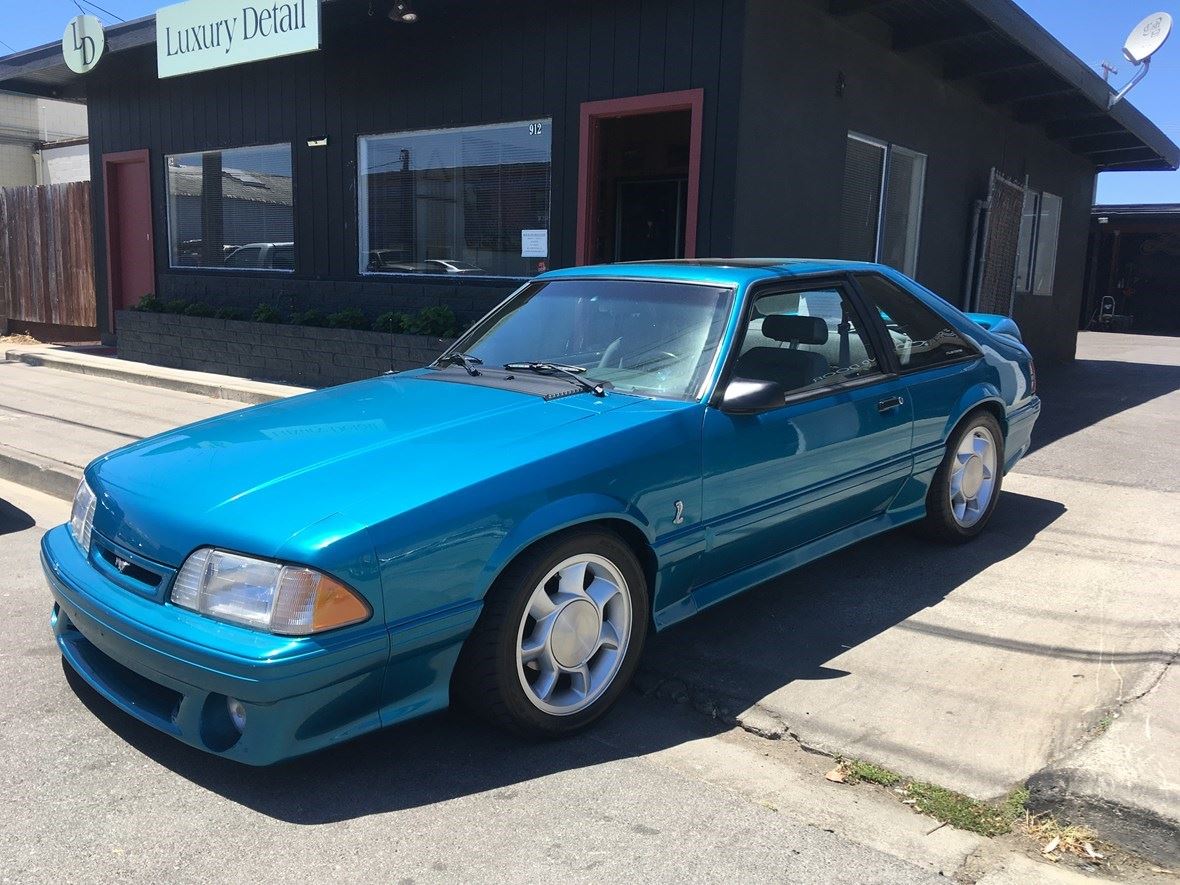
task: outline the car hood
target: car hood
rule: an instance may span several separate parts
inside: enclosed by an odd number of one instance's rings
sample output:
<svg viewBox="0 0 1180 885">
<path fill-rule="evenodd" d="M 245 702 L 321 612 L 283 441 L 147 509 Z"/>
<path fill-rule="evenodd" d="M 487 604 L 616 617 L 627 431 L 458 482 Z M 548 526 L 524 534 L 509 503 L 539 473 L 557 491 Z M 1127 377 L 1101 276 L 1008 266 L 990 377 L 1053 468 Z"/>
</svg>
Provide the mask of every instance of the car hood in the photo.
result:
<svg viewBox="0 0 1180 885">
<path fill-rule="evenodd" d="M 603 398 L 579 394 L 554 400 L 508 390 L 410 376 L 375 378 L 238 411 L 149 438 L 99 458 L 87 471 L 99 499 L 95 530 L 154 561 L 176 566 L 197 546 L 214 545 L 280 559 L 299 535 L 301 546 L 331 543 L 332 535 L 399 513 L 520 464 L 539 454 L 538 445 L 565 427 L 638 401 L 617 392 Z M 309 539 L 306 530 L 317 524 L 324 530 Z"/>
</svg>

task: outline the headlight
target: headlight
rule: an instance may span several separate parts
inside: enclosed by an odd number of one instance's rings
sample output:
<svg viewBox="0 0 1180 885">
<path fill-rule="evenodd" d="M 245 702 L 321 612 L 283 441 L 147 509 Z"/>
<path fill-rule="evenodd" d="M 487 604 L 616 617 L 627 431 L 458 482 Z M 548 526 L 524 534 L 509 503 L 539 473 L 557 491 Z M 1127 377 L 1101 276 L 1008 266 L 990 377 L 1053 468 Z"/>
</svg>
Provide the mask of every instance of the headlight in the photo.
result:
<svg viewBox="0 0 1180 885">
<path fill-rule="evenodd" d="M 369 607 L 354 591 L 338 581 L 313 569 L 282 564 L 209 548 L 202 548 L 189 555 L 176 578 L 170 595 L 173 603 L 215 618 L 283 635 L 306 635 L 365 621 L 370 615 Z"/>
<path fill-rule="evenodd" d="M 74 497 L 69 525 L 71 533 L 84 552 L 89 553 L 94 515 L 96 504 L 96 497 L 84 477 L 78 487 Z"/>
</svg>

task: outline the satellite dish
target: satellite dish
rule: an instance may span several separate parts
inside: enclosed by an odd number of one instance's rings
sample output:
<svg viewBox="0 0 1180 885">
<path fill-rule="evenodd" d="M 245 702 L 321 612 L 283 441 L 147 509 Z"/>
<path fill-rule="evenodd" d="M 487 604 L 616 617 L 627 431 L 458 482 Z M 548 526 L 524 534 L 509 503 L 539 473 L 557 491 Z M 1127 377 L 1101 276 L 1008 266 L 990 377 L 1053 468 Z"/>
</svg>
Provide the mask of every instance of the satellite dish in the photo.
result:
<svg viewBox="0 0 1180 885">
<path fill-rule="evenodd" d="M 1148 16 L 1135 26 L 1124 44 L 1123 53 L 1126 58 L 1135 65 L 1139 65 L 1146 61 L 1161 48 L 1170 34 L 1173 21 L 1171 15 L 1166 12 L 1159 12 Z"/>
<path fill-rule="evenodd" d="M 1125 42 L 1123 49 L 1124 56 L 1139 69 L 1135 76 L 1116 94 L 1110 96 L 1108 107 L 1112 107 L 1124 98 L 1127 93 L 1147 75 L 1152 57 L 1163 45 L 1170 34 L 1172 26 L 1172 16 L 1166 12 L 1158 12 L 1147 17 L 1135 26 Z"/>
</svg>

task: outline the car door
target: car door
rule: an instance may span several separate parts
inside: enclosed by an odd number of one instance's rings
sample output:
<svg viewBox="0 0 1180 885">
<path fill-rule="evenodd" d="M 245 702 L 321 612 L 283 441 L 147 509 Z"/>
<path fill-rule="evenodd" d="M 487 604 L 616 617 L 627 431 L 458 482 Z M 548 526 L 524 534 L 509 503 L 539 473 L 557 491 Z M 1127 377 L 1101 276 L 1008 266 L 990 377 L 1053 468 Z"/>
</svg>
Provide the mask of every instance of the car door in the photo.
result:
<svg viewBox="0 0 1180 885">
<path fill-rule="evenodd" d="M 949 322 L 898 283 L 876 272 L 855 274 L 854 281 L 863 304 L 881 318 L 887 338 L 886 345 L 893 349 L 895 365 L 906 385 L 907 395 L 913 407 L 914 432 L 912 445 L 916 475 L 934 472 L 943 458 L 948 419 L 969 388 L 981 379 L 966 369 L 982 357 L 979 349 L 957 332 Z"/>
<path fill-rule="evenodd" d="M 742 337 L 734 343 L 721 386 L 738 377 L 779 382 L 787 392 L 783 406 L 756 414 L 729 414 L 712 404 L 705 412 L 703 434 L 703 512 L 707 545 L 698 574 L 698 585 L 712 581 L 852 525 L 882 515 L 911 473 L 912 412 L 902 382 L 880 358 L 874 336 L 853 294 L 842 278 L 788 288 L 767 288 L 749 295 Z"/>
</svg>

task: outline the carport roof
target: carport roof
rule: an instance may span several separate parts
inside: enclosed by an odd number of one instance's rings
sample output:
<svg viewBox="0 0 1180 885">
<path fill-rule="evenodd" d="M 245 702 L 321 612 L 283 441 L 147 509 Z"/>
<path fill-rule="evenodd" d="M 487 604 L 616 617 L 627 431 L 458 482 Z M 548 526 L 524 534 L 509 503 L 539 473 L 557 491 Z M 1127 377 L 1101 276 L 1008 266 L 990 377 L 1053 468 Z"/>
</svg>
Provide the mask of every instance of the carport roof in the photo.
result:
<svg viewBox="0 0 1180 885">
<path fill-rule="evenodd" d="M 1111 86 L 1010 0 L 825 0 L 829 13 L 853 25 L 883 25 L 893 52 L 923 59 L 941 79 L 963 84 L 1022 123 L 1041 126 L 1049 137 L 1089 160 L 1100 170 L 1170 170 L 1180 167 L 1180 148 L 1127 100 L 1108 108 Z M 0 90 L 85 101 L 85 80 L 67 69 L 57 42 L 0 58 Z M 155 43 L 155 18 L 151 16 L 107 28 L 107 52 L 118 52 Z M 422 0 L 423 14 L 438 0 Z"/>
</svg>

